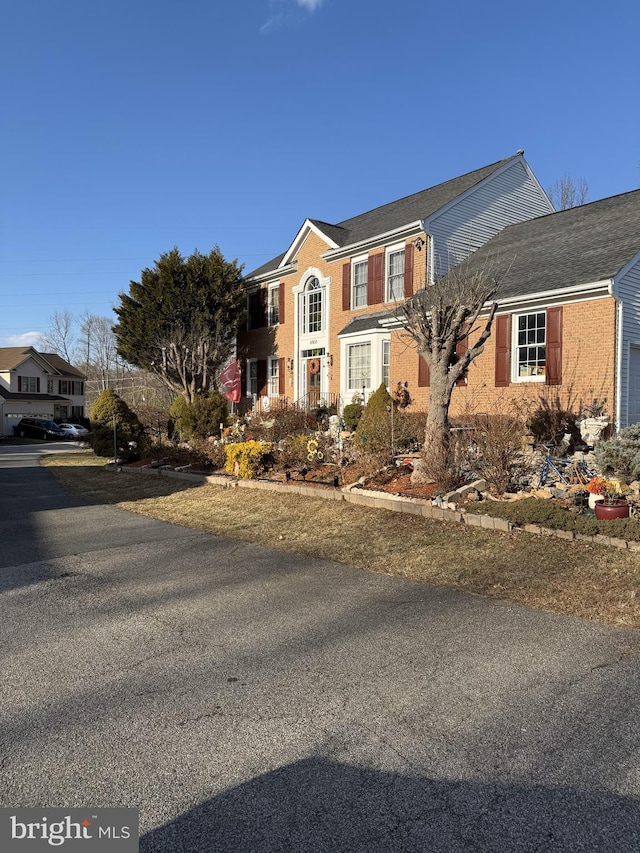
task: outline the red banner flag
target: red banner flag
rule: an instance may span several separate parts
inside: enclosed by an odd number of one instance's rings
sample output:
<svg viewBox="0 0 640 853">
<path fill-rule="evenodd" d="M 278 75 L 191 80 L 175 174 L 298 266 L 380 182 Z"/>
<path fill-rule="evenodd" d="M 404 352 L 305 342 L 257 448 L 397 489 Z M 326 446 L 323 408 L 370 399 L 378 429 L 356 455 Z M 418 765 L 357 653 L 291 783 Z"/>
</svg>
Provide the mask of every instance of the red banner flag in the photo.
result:
<svg viewBox="0 0 640 853">
<path fill-rule="evenodd" d="M 223 372 L 219 375 L 219 382 L 222 387 L 224 395 L 230 402 L 239 403 L 241 396 L 241 380 L 240 371 L 237 359 L 233 359 Z"/>
</svg>

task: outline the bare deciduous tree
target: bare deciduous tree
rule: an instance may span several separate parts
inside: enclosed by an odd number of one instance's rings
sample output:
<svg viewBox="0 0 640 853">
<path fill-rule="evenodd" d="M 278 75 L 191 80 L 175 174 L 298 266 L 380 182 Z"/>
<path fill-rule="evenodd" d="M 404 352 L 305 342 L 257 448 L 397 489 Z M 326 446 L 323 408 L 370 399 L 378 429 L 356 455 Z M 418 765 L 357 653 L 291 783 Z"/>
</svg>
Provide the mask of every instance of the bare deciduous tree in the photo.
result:
<svg viewBox="0 0 640 853">
<path fill-rule="evenodd" d="M 425 462 L 435 469 L 447 465 L 450 436 L 449 409 L 452 393 L 457 381 L 464 378 L 471 362 L 481 354 L 490 335 L 497 302 L 492 301 L 497 289 L 497 278 L 486 270 L 471 270 L 466 261 L 433 284 L 420 289 L 400 306 L 398 314 L 407 335 L 430 370 L 430 395 L 425 434 L 424 453 Z"/>
<path fill-rule="evenodd" d="M 571 175 L 565 174 L 554 182 L 548 189 L 547 193 L 556 210 L 564 210 L 585 204 L 588 200 L 589 186 L 585 178 L 574 179 Z"/>
<path fill-rule="evenodd" d="M 40 338 L 40 347 L 43 351 L 57 354 L 71 364 L 73 360 L 76 342 L 76 318 L 69 310 L 55 312 L 49 319 L 49 325 L 46 331 Z"/>
</svg>

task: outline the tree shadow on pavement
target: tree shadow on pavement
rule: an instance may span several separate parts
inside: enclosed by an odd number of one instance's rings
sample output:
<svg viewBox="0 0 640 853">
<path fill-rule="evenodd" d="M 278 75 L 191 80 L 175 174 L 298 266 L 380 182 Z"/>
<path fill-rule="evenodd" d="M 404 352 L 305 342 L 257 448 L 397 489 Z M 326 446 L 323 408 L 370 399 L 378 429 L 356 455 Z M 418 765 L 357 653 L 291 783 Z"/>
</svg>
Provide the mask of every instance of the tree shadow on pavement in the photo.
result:
<svg viewBox="0 0 640 853">
<path fill-rule="evenodd" d="M 467 851 L 494 853 L 574 851 L 632 853 L 640 848 L 640 800 L 606 792 L 532 786 L 513 783 L 434 780 L 376 771 L 322 759 L 307 759 L 282 767 L 222 793 L 163 826 L 144 834 L 140 841 L 140 853 L 274 853 L 281 850 L 290 853 L 384 853 L 395 850 L 404 853 L 448 853 Z"/>
</svg>

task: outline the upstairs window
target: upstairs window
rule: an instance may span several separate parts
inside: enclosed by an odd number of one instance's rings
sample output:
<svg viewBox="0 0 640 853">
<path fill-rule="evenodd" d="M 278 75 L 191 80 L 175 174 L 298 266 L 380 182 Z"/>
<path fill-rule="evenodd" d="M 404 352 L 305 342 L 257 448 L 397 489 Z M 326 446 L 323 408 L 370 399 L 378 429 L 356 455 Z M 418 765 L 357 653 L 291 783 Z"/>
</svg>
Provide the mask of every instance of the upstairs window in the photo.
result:
<svg viewBox="0 0 640 853">
<path fill-rule="evenodd" d="M 323 291 L 318 278 L 314 276 L 309 279 L 306 283 L 302 298 L 303 307 L 302 314 L 302 330 L 304 334 L 309 334 L 321 332 L 323 328 Z"/>
<path fill-rule="evenodd" d="M 279 286 L 269 287 L 268 298 L 268 325 L 273 326 L 278 325 L 280 321 L 279 310 Z"/>
<path fill-rule="evenodd" d="M 39 380 L 37 377 L 23 376 L 18 376 L 18 391 L 24 393 L 39 393 Z"/>
<path fill-rule="evenodd" d="M 404 245 L 400 248 L 391 250 L 387 253 L 386 262 L 386 278 L 385 301 L 389 302 L 400 301 L 404 300 L 404 282 L 405 260 L 405 254 Z"/>
<path fill-rule="evenodd" d="M 267 295 L 264 289 L 259 288 L 248 293 L 247 318 L 247 326 L 249 330 L 261 328 L 265 326 L 267 320 L 266 313 L 266 301 Z"/>
<path fill-rule="evenodd" d="M 351 306 L 353 309 L 367 306 L 368 266 L 368 258 L 360 261 L 355 261 L 352 265 L 352 291 Z"/>
</svg>

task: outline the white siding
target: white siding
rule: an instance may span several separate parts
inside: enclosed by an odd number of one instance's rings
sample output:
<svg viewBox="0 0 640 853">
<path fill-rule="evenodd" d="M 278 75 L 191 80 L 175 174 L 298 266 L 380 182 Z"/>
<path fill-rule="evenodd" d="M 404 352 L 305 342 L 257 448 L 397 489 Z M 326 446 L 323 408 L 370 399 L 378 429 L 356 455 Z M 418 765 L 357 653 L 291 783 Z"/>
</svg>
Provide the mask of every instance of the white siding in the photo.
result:
<svg viewBox="0 0 640 853">
<path fill-rule="evenodd" d="M 504 170 L 491 177 L 479 187 L 473 189 L 441 214 L 428 221 L 428 231 L 434 237 L 435 274 L 441 274 L 481 246 L 506 226 L 553 212 L 550 202 L 522 161 L 516 161 Z"/>
<path fill-rule="evenodd" d="M 637 352 L 632 352 L 632 346 L 640 346 L 640 256 L 633 265 L 614 283 L 614 294 L 622 303 L 621 354 L 619 386 L 620 390 L 620 427 L 628 426 L 631 422 L 635 422 L 635 418 L 631 418 L 631 410 L 635 409 L 638 396 L 640 392 L 640 376 L 637 371 Z"/>
</svg>

